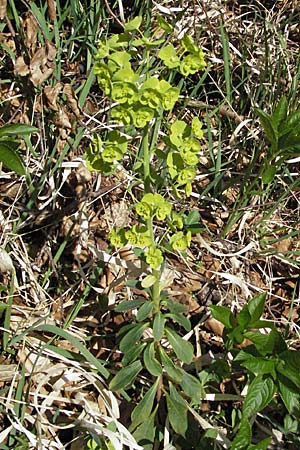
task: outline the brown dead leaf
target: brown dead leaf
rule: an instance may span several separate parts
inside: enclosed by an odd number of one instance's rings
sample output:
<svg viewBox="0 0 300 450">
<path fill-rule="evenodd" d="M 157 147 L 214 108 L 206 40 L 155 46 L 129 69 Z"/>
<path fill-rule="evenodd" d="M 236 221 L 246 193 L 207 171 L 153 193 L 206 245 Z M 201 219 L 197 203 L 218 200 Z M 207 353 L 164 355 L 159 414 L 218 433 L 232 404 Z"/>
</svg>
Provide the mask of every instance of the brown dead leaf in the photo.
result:
<svg viewBox="0 0 300 450">
<path fill-rule="evenodd" d="M 36 48 L 37 38 L 37 29 L 38 25 L 36 20 L 35 19 L 32 15 L 33 14 L 29 14 L 24 21 L 22 25 L 22 29 L 26 30 L 26 35 L 25 44 L 31 55 L 35 52 Z"/>
<path fill-rule="evenodd" d="M 47 57 L 48 61 L 54 61 L 56 57 L 57 53 L 57 49 L 55 45 L 51 42 L 50 41 L 46 41 Z"/>
<path fill-rule="evenodd" d="M 0 0 L 0 18 L 1 20 L 5 18 L 7 11 L 7 0 Z"/>
<path fill-rule="evenodd" d="M 56 1 L 54 0 L 47 0 L 48 8 L 49 19 L 53 22 L 56 18 Z"/>
<path fill-rule="evenodd" d="M 291 242 L 292 243 L 290 238 L 285 238 L 287 239 L 278 240 L 278 241 L 273 243 L 273 247 L 280 253 L 283 253 L 289 250 L 290 250 L 291 246 Z"/>
<path fill-rule="evenodd" d="M 58 111 L 57 101 L 57 97 L 60 92 L 61 92 L 62 88 L 62 85 L 59 81 L 54 87 L 50 86 L 45 86 L 44 91 L 44 92 L 47 102 L 48 107 L 52 110 L 57 111 Z"/>
<path fill-rule="evenodd" d="M 72 126 L 68 115 L 66 111 L 63 107 L 61 107 L 58 112 L 55 116 L 54 122 L 59 128 L 66 129 L 72 129 Z"/>
<path fill-rule="evenodd" d="M 14 74 L 17 75 L 24 77 L 25 76 L 29 74 L 30 72 L 28 65 L 25 63 L 24 58 L 23 56 L 19 56 L 16 60 L 14 68 Z"/>
<path fill-rule="evenodd" d="M 63 92 L 66 96 L 67 102 L 73 112 L 77 119 L 81 117 L 81 113 L 79 107 L 78 101 L 76 97 L 73 89 L 71 85 L 72 84 L 65 84 L 63 90 Z"/>
</svg>

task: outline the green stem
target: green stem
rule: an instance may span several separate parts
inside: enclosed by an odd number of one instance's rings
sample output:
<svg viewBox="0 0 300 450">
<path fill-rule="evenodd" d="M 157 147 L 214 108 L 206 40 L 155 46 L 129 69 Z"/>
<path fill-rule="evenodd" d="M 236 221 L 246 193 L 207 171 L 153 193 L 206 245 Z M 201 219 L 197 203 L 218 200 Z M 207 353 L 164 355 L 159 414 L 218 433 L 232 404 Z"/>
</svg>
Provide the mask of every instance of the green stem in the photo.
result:
<svg viewBox="0 0 300 450">
<path fill-rule="evenodd" d="M 148 124 L 144 129 L 142 141 L 142 147 L 144 166 L 144 185 L 145 193 L 149 193 L 150 191 L 150 159 L 149 142 L 148 131 L 149 133 Z"/>
<path fill-rule="evenodd" d="M 159 313 L 160 311 L 160 270 L 156 269 L 153 269 L 152 274 L 155 276 L 156 280 L 152 287 L 152 300 L 154 305 L 153 312 L 155 314 Z"/>
</svg>

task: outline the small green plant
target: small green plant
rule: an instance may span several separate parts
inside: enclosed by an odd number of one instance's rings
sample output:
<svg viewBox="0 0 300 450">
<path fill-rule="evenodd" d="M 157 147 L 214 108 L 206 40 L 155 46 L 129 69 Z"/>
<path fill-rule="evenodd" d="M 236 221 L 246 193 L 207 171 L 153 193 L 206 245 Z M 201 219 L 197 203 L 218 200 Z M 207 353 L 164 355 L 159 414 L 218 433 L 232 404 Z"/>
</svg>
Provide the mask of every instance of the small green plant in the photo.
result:
<svg viewBox="0 0 300 450">
<path fill-rule="evenodd" d="M 109 130 L 105 136 L 95 136 L 86 153 L 86 160 L 89 168 L 108 174 L 118 171 L 122 162 L 135 178 L 133 193 L 134 203 L 132 207 L 135 212 L 136 224 L 129 228 L 113 229 L 110 235 L 111 245 L 119 248 L 130 244 L 147 268 L 146 275 L 141 281 L 141 287 L 148 293 L 148 300 L 138 298 L 120 303 L 115 309 L 120 312 L 137 309 L 136 321 L 123 327 L 119 334 L 119 348 L 123 354 L 123 367 L 110 382 L 110 389 L 115 390 L 128 389 L 135 384 L 140 373 L 147 374 L 144 395 L 131 414 L 131 430 L 138 441 L 152 448 L 153 442 L 166 425 L 177 434 L 184 436 L 188 427 L 188 404 L 200 404 L 203 396 L 203 390 L 198 376 L 191 375 L 183 366 L 193 361 L 193 345 L 178 334 L 181 327 L 187 332 L 191 331 L 191 324 L 184 314 L 186 307 L 171 300 L 163 290 L 162 274 L 167 252 L 184 254 L 191 241 L 191 231 L 187 224 L 193 224 L 193 218 L 173 208 L 172 196 L 182 200 L 191 194 L 203 135 L 202 124 L 198 117 L 193 117 L 189 123 L 174 118 L 172 111 L 179 97 L 180 89 L 172 85 L 170 74 L 177 70 L 180 76 L 187 76 L 205 68 L 206 64 L 203 52 L 187 34 L 181 39 L 177 48 L 170 43 L 163 45 L 166 39 L 152 40 L 142 34 L 140 29 L 142 18 L 138 17 L 125 25 L 125 32 L 100 41 L 94 69 L 100 89 L 111 99 L 110 122 Z M 167 422 L 156 428 L 156 415 L 161 407 L 168 409 Z M 159 23 L 165 30 L 169 42 L 172 28 L 161 19 Z"/>
<path fill-rule="evenodd" d="M 25 175 L 26 171 L 23 162 L 21 158 L 17 152 L 17 148 L 19 147 L 19 141 L 16 136 L 26 136 L 38 130 L 34 127 L 29 125 L 23 124 L 10 124 L 0 127 L 0 161 L 7 167 L 15 172 L 19 175 Z"/>
<path fill-rule="evenodd" d="M 261 316 L 264 310 L 266 294 L 262 293 L 256 296 L 249 301 L 235 317 L 228 307 L 213 305 L 211 309 L 213 317 L 221 322 L 224 326 L 224 341 L 226 347 L 234 357 L 232 369 L 238 372 L 242 366 L 248 378 L 248 387 L 247 394 L 243 403 L 241 421 L 238 431 L 232 443 L 231 450 L 258 449 L 267 449 L 272 438 L 267 438 L 256 446 L 251 445 L 251 425 L 257 413 L 267 407 L 271 402 L 276 400 L 276 395 L 280 396 L 288 412 L 286 421 L 292 422 L 300 418 L 300 397 L 299 393 L 300 385 L 299 373 L 300 369 L 300 352 L 288 349 L 285 340 L 270 321 L 261 320 Z M 246 338 L 250 343 L 241 349 L 237 347 L 243 343 Z"/>
<path fill-rule="evenodd" d="M 300 108 L 292 112 L 288 112 L 288 101 L 286 96 L 282 96 L 271 116 L 260 109 L 256 109 L 256 112 L 259 117 L 260 123 L 264 130 L 265 134 L 271 145 L 268 148 L 266 157 L 262 172 L 262 181 L 266 184 L 273 181 L 276 173 L 282 164 L 288 159 L 300 154 Z"/>
</svg>

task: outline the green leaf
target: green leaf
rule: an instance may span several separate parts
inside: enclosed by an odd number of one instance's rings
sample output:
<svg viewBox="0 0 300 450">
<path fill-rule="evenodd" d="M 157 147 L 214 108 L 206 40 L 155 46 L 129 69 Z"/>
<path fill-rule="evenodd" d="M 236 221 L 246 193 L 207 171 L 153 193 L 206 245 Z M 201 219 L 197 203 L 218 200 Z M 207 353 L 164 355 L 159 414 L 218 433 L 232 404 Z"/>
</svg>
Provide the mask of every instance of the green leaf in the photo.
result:
<svg viewBox="0 0 300 450">
<path fill-rule="evenodd" d="M 159 349 L 161 361 L 168 376 L 176 382 L 180 383 L 182 381 L 184 373 L 184 370 L 174 364 L 173 362 L 161 347 L 159 347 Z"/>
<path fill-rule="evenodd" d="M 113 391 L 119 390 L 128 387 L 130 387 L 133 383 L 138 374 L 142 369 L 142 365 L 140 361 L 136 361 L 134 362 L 128 366 L 121 369 L 114 377 L 110 382 L 109 385 L 109 389 Z"/>
<path fill-rule="evenodd" d="M 252 444 L 246 449 L 249 450 L 268 450 L 269 448 L 269 446 L 272 440 L 272 436 L 269 437 L 263 440 L 256 444 Z"/>
<path fill-rule="evenodd" d="M 142 21 L 142 16 L 137 16 L 125 24 L 124 29 L 127 33 L 128 32 L 132 31 L 137 30 L 140 28 Z"/>
<path fill-rule="evenodd" d="M 141 444 L 143 449 L 148 450 L 152 450 L 153 448 L 153 444 L 152 444 L 154 440 L 156 429 L 154 423 L 158 407 L 156 407 L 152 414 L 137 428 L 133 434 L 133 435 L 137 442 Z"/>
<path fill-rule="evenodd" d="M 282 352 L 286 350 L 286 344 L 283 338 L 280 334 L 276 329 L 272 329 L 268 334 L 264 334 L 260 332 L 256 331 L 248 331 L 244 333 L 245 338 L 247 338 L 252 341 L 259 352 L 264 355 L 273 354 L 277 354 Z M 256 323 L 254 321 L 253 329 L 258 327 L 254 325 L 259 323 L 260 321 Z"/>
<path fill-rule="evenodd" d="M 151 414 L 156 393 L 158 388 L 159 382 L 159 377 L 147 392 L 132 412 L 131 415 L 132 423 L 131 428 L 135 428 L 137 426 L 141 423 L 148 420 Z"/>
<path fill-rule="evenodd" d="M 148 343 L 144 342 L 143 343 L 133 346 L 130 350 L 126 351 L 126 352 L 123 357 L 122 360 L 123 365 L 125 366 L 129 364 L 139 358 L 140 355 Z"/>
<path fill-rule="evenodd" d="M 281 123 L 286 120 L 287 116 L 288 106 L 288 102 L 286 96 L 284 96 L 286 95 L 282 96 L 277 105 L 271 117 L 272 123 L 275 129 L 279 129 Z"/>
<path fill-rule="evenodd" d="M 150 344 L 148 344 L 144 351 L 143 358 L 144 356 L 144 363 L 147 370 L 154 376 L 159 377 L 162 373 L 162 369 L 161 365 L 157 359 L 156 360 L 155 353 L 154 344 L 153 342 Z"/>
<path fill-rule="evenodd" d="M 184 224 L 187 226 L 198 225 L 201 221 L 201 219 L 200 214 L 198 210 L 193 210 L 189 212 L 188 217 L 187 215 L 184 219 Z"/>
<path fill-rule="evenodd" d="M 202 123 L 196 115 L 192 120 L 192 131 L 195 137 L 199 138 L 197 139 L 202 139 L 203 137 Z"/>
<path fill-rule="evenodd" d="M 255 374 L 255 375 L 259 375 L 270 374 L 275 378 L 276 374 L 275 370 L 276 362 L 274 359 L 267 360 L 264 358 L 255 357 L 247 360 L 241 363 L 241 365 L 247 369 L 249 371 Z"/>
<path fill-rule="evenodd" d="M 185 394 L 192 399 L 193 403 L 200 404 L 202 400 L 203 392 L 202 386 L 198 378 L 189 374 L 186 372 L 184 372 L 183 378 L 181 382 L 180 383 Z"/>
<path fill-rule="evenodd" d="M 191 323 L 189 319 L 185 316 L 181 314 L 166 314 L 165 316 L 168 318 L 172 319 L 173 321 L 178 323 L 179 324 L 188 332 L 191 330 Z"/>
<path fill-rule="evenodd" d="M 128 332 L 126 334 L 121 340 L 119 345 L 120 351 L 124 353 L 133 347 L 140 338 L 145 330 L 149 325 L 149 323 L 139 324 L 135 325 L 133 329 L 132 329 Z"/>
<path fill-rule="evenodd" d="M 175 432 L 183 436 L 185 435 L 188 426 L 187 413 L 187 407 L 181 402 L 174 398 L 174 393 L 172 397 L 166 393 L 167 407 L 168 411 L 168 415 L 169 421 L 171 425 Z"/>
<path fill-rule="evenodd" d="M 175 300 L 166 299 L 166 303 L 168 308 L 171 313 L 185 313 L 186 311 L 186 306 L 180 303 L 177 303 L 173 301 Z"/>
<path fill-rule="evenodd" d="M 262 293 L 253 297 L 248 303 L 248 310 L 250 314 L 251 318 L 251 324 L 255 321 L 256 321 L 260 318 L 264 311 L 265 302 L 266 298 L 266 293 Z"/>
<path fill-rule="evenodd" d="M 164 64 L 169 68 L 175 68 L 179 66 L 180 64 L 180 60 L 174 47 L 172 44 L 168 44 L 168 45 L 164 47 L 159 51 L 158 56 L 159 58 L 163 60 Z"/>
<path fill-rule="evenodd" d="M 270 164 L 270 162 L 267 162 L 262 173 L 262 181 L 264 184 L 268 184 L 272 182 L 274 179 L 278 168 L 277 164 Z"/>
<path fill-rule="evenodd" d="M 152 301 L 146 300 L 144 304 L 140 307 L 136 316 L 136 320 L 138 321 L 142 321 L 146 319 L 149 316 L 153 309 L 154 305 Z"/>
<path fill-rule="evenodd" d="M 296 134 L 295 131 L 296 129 L 298 132 L 298 128 L 300 123 L 300 109 L 298 109 L 292 113 L 289 114 L 286 120 L 282 125 L 282 127 L 280 130 L 280 135 L 286 134 L 287 132 L 292 131 L 294 135 L 299 133 L 297 132 Z"/>
<path fill-rule="evenodd" d="M 187 364 L 190 364 L 193 358 L 193 346 L 190 342 L 186 341 L 180 337 L 177 333 L 169 328 L 165 328 L 165 332 L 168 340 L 172 347 L 175 353 L 179 360 Z"/>
<path fill-rule="evenodd" d="M 279 380 L 278 379 L 279 392 L 284 404 L 287 409 L 289 413 L 298 418 L 300 418 L 300 394 L 290 390 L 289 387 L 284 384 Z"/>
<path fill-rule="evenodd" d="M 267 406 L 272 399 L 275 393 L 275 388 L 274 381 L 270 377 L 265 379 L 258 375 L 252 382 L 249 387 L 243 406 L 242 414 L 245 419 L 249 419 L 255 415 L 258 412 Z"/>
<path fill-rule="evenodd" d="M 291 381 L 300 389 L 300 351 L 287 350 L 279 355 L 280 360 L 277 366 L 277 371 L 283 375 Z"/>
<path fill-rule="evenodd" d="M 26 171 L 23 164 L 22 160 L 18 154 L 11 147 L 4 143 L 0 141 L 0 161 L 8 168 L 12 170 L 21 176 L 26 174 Z"/>
<path fill-rule="evenodd" d="M 173 30 L 173 26 L 166 21 L 161 15 L 157 15 L 156 17 L 158 24 L 160 27 L 161 28 L 168 33 L 171 33 Z"/>
<path fill-rule="evenodd" d="M 148 288 L 154 285 L 154 284 L 157 280 L 157 278 L 156 276 L 152 274 L 148 274 L 142 281 L 141 284 L 143 288 Z"/>
<path fill-rule="evenodd" d="M 248 305 L 246 303 L 238 314 L 237 319 L 238 324 L 243 328 L 243 330 L 247 328 L 250 322 L 251 317 L 248 309 Z"/>
<path fill-rule="evenodd" d="M 11 124 L 0 127 L 0 137 L 5 136 L 14 136 L 18 135 L 22 136 L 29 135 L 34 132 L 38 132 L 38 128 L 29 125 L 23 124 Z"/>
<path fill-rule="evenodd" d="M 277 147 L 278 134 L 274 129 L 271 121 L 271 117 L 263 111 L 259 109 L 255 109 L 255 111 L 259 118 L 260 122 L 261 125 L 268 139 L 275 148 Z"/>
<path fill-rule="evenodd" d="M 158 312 L 155 316 L 154 318 L 153 325 L 153 334 L 154 340 L 159 341 L 160 341 L 163 336 L 164 332 L 165 322 L 166 321 L 164 316 L 162 313 Z"/>
<path fill-rule="evenodd" d="M 115 307 L 115 311 L 118 312 L 123 312 L 129 310 L 135 309 L 145 303 L 145 299 L 133 299 L 135 300 L 125 301 L 124 301 L 119 304 Z"/>
<path fill-rule="evenodd" d="M 232 443 L 230 447 L 230 450 L 245 450 L 251 442 L 251 426 L 249 421 L 243 417 L 240 426 L 239 430 Z"/>
<path fill-rule="evenodd" d="M 234 327 L 235 323 L 235 318 L 233 314 L 228 307 L 221 306 L 217 305 L 211 305 L 210 308 L 213 318 L 217 320 L 223 324 L 227 329 L 231 329 Z"/>
</svg>

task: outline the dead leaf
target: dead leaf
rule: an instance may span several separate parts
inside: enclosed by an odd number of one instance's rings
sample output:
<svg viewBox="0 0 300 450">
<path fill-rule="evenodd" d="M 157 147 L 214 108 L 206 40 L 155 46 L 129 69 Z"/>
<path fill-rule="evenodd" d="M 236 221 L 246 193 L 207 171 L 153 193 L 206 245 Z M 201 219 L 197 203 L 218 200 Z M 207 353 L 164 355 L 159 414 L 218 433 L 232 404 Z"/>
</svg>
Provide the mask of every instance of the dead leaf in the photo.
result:
<svg viewBox="0 0 300 450">
<path fill-rule="evenodd" d="M 56 18 L 56 1 L 54 0 L 47 0 L 48 8 L 48 9 L 49 18 L 53 23 Z"/>
<path fill-rule="evenodd" d="M 7 0 L 0 0 L 0 18 L 1 20 L 4 19 L 7 13 Z"/>
<path fill-rule="evenodd" d="M 30 54 L 34 54 L 35 50 L 36 50 L 37 36 L 37 29 L 38 25 L 36 20 L 35 19 L 32 15 L 33 14 L 29 14 L 24 21 L 22 25 L 22 29 L 23 27 L 25 31 L 26 29 L 26 35 L 25 44 L 28 50 L 30 50 Z"/>
<path fill-rule="evenodd" d="M 80 118 L 81 117 L 81 113 L 79 107 L 78 100 L 77 100 L 71 84 L 65 84 L 63 90 L 63 92 L 66 96 L 68 104 L 76 117 L 76 118 Z"/>
<path fill-rule="evenodd" d="M 57 101 L 57 97 L 60 92 L 61 92 L 62 88 L 62 85 L 59 81 L 54 87 L 50 86 L 45 86 L 44 91 L 44 92 L 47 102 L 48 107 L 52 110 L 57 111 L 58 111 Z"/>
<path fill-rule="evenodd" d="M 14 74 L 17 75 L 24 77 L 25 76 L 29 74 L 30 72 L 28 65 L 25 63 L 24 58 L 23 56 L 19 56 L 16 61 L 15 63 L 14 70 Z"/>
<path fill-rule="evenodd" d="M 72 129 L 72 126 L 67 113 L 65 109 L 61 107 L 55 117 L 55 123 L 59 128 L 66 129 Z"/>
</svg>

